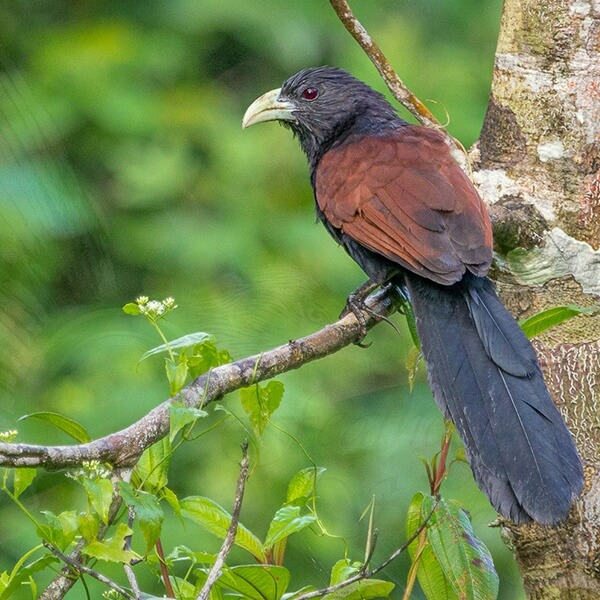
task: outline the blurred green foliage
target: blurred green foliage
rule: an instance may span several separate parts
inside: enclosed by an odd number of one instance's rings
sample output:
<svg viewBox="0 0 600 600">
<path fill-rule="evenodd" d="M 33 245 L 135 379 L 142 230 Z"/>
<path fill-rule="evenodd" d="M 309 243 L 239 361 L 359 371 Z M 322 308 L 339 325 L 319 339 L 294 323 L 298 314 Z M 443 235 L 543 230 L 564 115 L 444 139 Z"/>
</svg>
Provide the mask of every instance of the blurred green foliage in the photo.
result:
<svg viewBox="0 0 600 600">
<path fill-rule="evenodd" d="M 171 339 L 192 331 L 208 331 L 236 358 L 314 331 L 337 317 L 347 294 L 365 277 L 315 223 L 305 161 L 290 134 L 271 124 L 242 132 L 239 121 L 249 102 L 302 68 L 323 64 L 340 65 L 384 92 L 375 70 L 338 21 L 326 0 L 152 0 L 145 2 L 42 0 L 3 0 L 0 13 L 0 429 L 14 428 L 18 416 L 37 411 L 58 411 L 82 423 L 96 437 L 129 425 L 169 394 L 161 357 L 138 363 L 140 355 L 160 342 L 141 320 L 129 318 L 119 308 L 142 293 L 155 298 L 174 296 L 179 306 L 164 327 Z M 327 469 L 319 484 L 320 515 L 331 533 L 346 540 L 303 532 L 289 545 L 287 563 L 295 577 L 291 587 L 326 584 L 331 566 L 347 552 L 352 559 L 362 557 L 366 525 L 357 520 L 374 494 L 380 534 L 375 562 L 402 543 L 406 510 L 413 494 L 428 484 L 418 456 L 436 453 L 444 426 L 421 374 L 411 395 L 404 366 L 411 339 L 382 324 L 369 335 L 370 349 L 351 348 L 282 378 L 287 392 L 273 421 L 301 441 L 315 463 Z M 413 91 L 444 121 L 449 113 L 449 130 L 467 146 L 477 138 L 487 103 L 501 0 L 354 0 L 354 9 Z M 201 494 L 231 507 L 240 456 L 239 445 L 248 433 L 238 421 L 231 420 L 184 447 L 172 460 L 169 485 L 184 495 Z M 241 518 L 255 531 L 265 533 L 272 513 L 281 505 L 289 477 L 310 464 L 298 444 L 281 430 L 268 427 L 260 447 L 253 452 L 253 469 Z M 515 567 L 496 530 L 485 527 L 495 515 L 473 483 L 469 469 L 458 464 L 443 489 L 471 509 L 476 530 L 493 552 L 500 576 L 500 597 L 515 600 L 521 593 Z M 33 509 L 75 510 L 84 499 L 71 481 L 55 474 L 39 477 L 25 496 Z M 11 566 L 36 540 L 5 498 L 0 498 L 0 571 Z M 165 525 L 163 545 L 185 544 L 215 552 L 217 540 L 172 518 Z M 20 440 L 39 443 L 67 443 L 67 438 L 33 419 L 19 424 Z M 388 567 L 386 576 L 403 590 L 407 559 Z M 224 400 L 230 411 L 243 416 L 238 396 Z M 144 581 L 144 590 L 162 593 L 156 581 Z M 77 586 L 68 598 L 84 597 Z M 215 412 L 206 428 L 223 418 Z"/>
</svg>

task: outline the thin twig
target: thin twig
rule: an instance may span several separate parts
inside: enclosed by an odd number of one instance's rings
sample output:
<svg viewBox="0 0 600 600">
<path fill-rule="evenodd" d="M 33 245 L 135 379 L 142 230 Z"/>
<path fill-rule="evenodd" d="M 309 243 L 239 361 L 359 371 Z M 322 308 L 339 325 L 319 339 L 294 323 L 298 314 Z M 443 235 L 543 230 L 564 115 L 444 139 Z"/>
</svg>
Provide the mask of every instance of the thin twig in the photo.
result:
<svg viewBox="0 0 600 600">
<path fill-rule="evenodd" d="M 375 551 L 379 533 L 378 529 L 375 529 L 371 537 L 368 550 L 366 554 L 364 564 L 361 570 L 364 573 L 368 572 L 367 571 Z"/>
<path fill-rule="evenodd" d="M 344 26 L 357 42 L 368 56 L 385 82 L 393 96 L 404 106 L 424 125 L 436 128 L 442 128 L 441 124 L 429 110 L 408 88 L 395 71 L 379 47 L 356 17 L 346 0 L 329 0 L 338 17 Z"/>
<path fill-rule="evenodd" d="M 447 460 L 453 433 L 453 426 L 449 426 L 447 425 L 443 436 L 440 451 L 435 463 L 436 467 L 435 475 L 431 485 L 431 494 L 435 496 L 439 495 L 441 486 L 448 471 Z"/>
<path fill-rule="evenodd" d="M 45 547 L 62 561 L 78 572 L 87 574 L 116 591 L 124 597 L 131 600 L 136 600 L 136 598 L 128 592 L 128 591 L 100 573 L 84 565 L 70 557 L 61 553 L 59 549 L 49 542 L 45 541 L 43 543 Z"/>
<path fill-rule="evenodd" d="M 374 495 L 369 505 L 369 519 L 366 539 L 365 556 L 361 571 L 365 573 L 368 569 L 375 550 L 378 534 L 378 529 L 374 527 L 374 516 L 375 498 Z"/>
<path fill-rule="evenodd" d="M 170 579 L 164 552 L 162 545 L 161 539 L 159 537 L 156 541 L 155 548 L 159 561 L 159 566 L 164 586 L 169 598 L 175 598 L 175 593 Z"/>
<path fill-rule="evenodd" d="M 356 341 L 364 331 L 354 314 L 350 313 L 343 318 L 313 334 L 256 355 L 214 368 L 186 386 L 177 396 L 162 403 L 138 421 L 125 429 L 89 443 L 70 446 L 47 446 L 0 443 L 0 467 L 42 467 L 53 470 L 78 466 L 84 461 L 97 460 L 122 467 L 135 465 L 142 452 L 169 432 L 169 406 L 173 401 L 183 402 L 190 407 L 205 406 L 240 388 L 268 379 L 334 353 Z M 381 318 L 394 313 L 398 305 L 398 296 L 394 289 L 384 289 L 370 296 L 365 303 L 369 310 L 364 312 L 365 326 L 370 330 Z"/>
<path fill-rule="evenodd" d="M 208 600 L 210 592 L 220 575 L 227 556 L 229 553 L 234 543 L 239 521 L 239 517 L 243 500 L 244 492 L 249 470 L 248 448 L 248 444 L 246 441 L 242 447 L 243 456 L 240 467 L 240 472 L 237 484 L 231 522 L 226 535 L 225 539 L 213 565 L 209 572 L 205 583 L 197 597 L 197 600 Z"/>
<path fill-rule="evenodd" d="M 365 571 L 361 570 L 355 575 L 337 584 L 329 586 L 325 588 L 307 593 L 296 597 L 294 600 L 307 600 L 314 598 L 321 597 L 344 588 L 353 583 L 371 578 L 376 574 L 385 568 L 410 546 L 411 543 L 419 536 L 426 526 L 437 507 L 438 501 L 436 500 L 435 504 L 430 512 L 421 524 L 411 536 L 406 540 L 404 544 L 390 555 L 384 562 L 370 570 Z"/>
<path fill-rule="evenodd" d="M 383 79 L 392 94 L 421 124 L 439 130 L 444 136 L 454 158 L 465 171 L 469 172 L 467 157 L 463 146 L 446 131 L 444 127 L 425 105 L 412 93 L 396 72 L 380 48 L 354 14 L 346 0 L 328 0 L 345 28 L 350 33 L 367 55 Z"/>
<path fill-rule="evenodd" d="M 416 581 L 418 571 L 423 550 L 425 548 L 425 544 L 427 540 L 426 535 L 426 531 L 423 529 L 420 534 L 416 552 L 415 552 L 409 572 L 406 587 L 403 595 L 402 600 L 409 600 Z"/>
<path fill-rule="evenodd" d="M 132 590 L 136 599 L 136 600 L 141 597 L 141 592 L 132 568 L 130 564 L 124 564 L 123 567 Z M 135 510 L 133 506 L 129 506 L 128 511 L 128 526 L 132 530 L 135 517 Z M 125 537 L 124 550 L 131 550 L 132 534 Z"/>
</svg>

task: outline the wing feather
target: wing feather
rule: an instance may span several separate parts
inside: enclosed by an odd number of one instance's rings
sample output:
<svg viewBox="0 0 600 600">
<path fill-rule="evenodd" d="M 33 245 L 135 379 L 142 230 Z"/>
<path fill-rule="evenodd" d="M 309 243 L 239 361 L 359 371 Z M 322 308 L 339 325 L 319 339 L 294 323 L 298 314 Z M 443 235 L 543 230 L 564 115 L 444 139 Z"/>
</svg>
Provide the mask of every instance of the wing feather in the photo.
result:
<svg viewBox="0 0 600 600">
<path fill-rule="evenodd" d="M 431 129 L 409 125 L 382 136 L 366 136 L 352 140 L 325 153 L 317 168 L 315 191 L 319 208 L 331 225 L 363 245 L 414 272 L 442 284 L 451 284 L 461 279 L 466 269 L 483 276 L 489 268 L 492 256 L 492 238 L 491 225 L 484 204 L 470 181 L 453 159 L 440 133 Z"/>
</svg>

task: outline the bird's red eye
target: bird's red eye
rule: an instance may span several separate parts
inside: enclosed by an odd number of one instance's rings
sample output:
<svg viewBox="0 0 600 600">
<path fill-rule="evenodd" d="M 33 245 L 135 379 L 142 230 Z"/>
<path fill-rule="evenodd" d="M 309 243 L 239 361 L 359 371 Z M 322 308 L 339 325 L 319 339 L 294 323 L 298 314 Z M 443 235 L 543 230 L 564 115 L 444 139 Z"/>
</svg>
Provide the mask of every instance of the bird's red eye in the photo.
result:
<svg viewBox="0 0 600 600">
<path fill-rule="evenodd" d="M 310 87 L 305 89 L 304 89 L 301 94 L 303 99 L 310 101 L 314 100 L 318 97 L 319 93 L 319 91 L 315 88 Z"/>
</svg>

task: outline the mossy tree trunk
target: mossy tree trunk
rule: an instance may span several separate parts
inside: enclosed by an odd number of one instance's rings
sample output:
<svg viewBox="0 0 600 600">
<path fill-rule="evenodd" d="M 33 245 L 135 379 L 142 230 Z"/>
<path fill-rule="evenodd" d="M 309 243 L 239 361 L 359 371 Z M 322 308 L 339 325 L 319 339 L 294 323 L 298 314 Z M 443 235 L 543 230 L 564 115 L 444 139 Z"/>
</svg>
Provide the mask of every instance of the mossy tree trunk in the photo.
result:
<svg viewBox="0 0 600 600">
<path fill-rule="evenodd" d="M 472 151 L 476 182 L 484 199 L 490 204 L 498 251 L 501 256 L 495 277 L 504 300 L 516 316 L 523 317 L 543 309 L 563 304 L 600 305 L 600 2 L 596 0 L 505 0 L 489 107 L 479 141 Z M 557 528 L 505 525 L 503 531 L 518 560 L 528 598 L 540 599 L 600 598 L 600 317 L 578 317 L 551 330 L 535 342 L 551 392 L 574 436 L 584 463 L 586 486 L 567 523 Z"/>
</svg>

